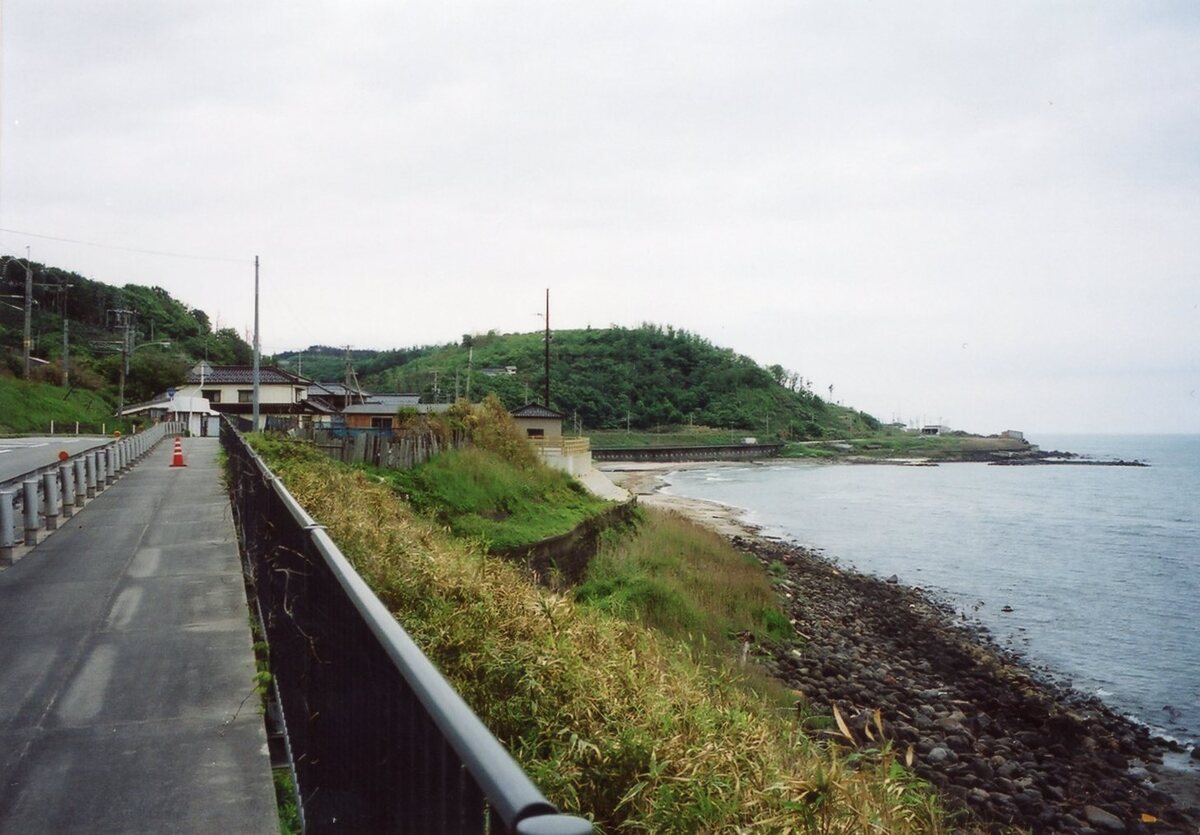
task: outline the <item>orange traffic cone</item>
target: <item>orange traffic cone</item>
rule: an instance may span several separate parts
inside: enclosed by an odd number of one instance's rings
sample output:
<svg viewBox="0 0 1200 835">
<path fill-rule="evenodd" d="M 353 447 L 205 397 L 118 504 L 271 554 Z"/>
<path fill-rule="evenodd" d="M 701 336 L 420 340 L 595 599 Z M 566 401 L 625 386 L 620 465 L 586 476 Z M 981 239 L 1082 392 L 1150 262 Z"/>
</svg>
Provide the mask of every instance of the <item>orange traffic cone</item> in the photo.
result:
<svg viewBox="0 0 1200 835">
<path fill-rule="evenodd" d="M 182 442 L 181 438 L 177 436 L 175 439 L 174 444 L 173 460 L 170 467 L 185 467 L 187 466 L 184 460 L 182 448 Z"/>
</svg>

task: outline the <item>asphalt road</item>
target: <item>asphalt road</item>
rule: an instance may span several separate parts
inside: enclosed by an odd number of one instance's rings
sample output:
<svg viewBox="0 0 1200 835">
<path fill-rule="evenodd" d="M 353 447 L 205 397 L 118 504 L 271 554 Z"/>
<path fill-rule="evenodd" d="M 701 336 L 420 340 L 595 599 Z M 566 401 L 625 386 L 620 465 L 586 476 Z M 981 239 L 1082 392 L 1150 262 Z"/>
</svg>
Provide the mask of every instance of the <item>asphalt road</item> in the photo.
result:
<svg viewBox="0 0 1200 835">
<path fill-rule="evenodd" d="M 49 436 L 41 437 L 0 438 L 0 483 L 4 482 L 36 469 L 52 464 L 58 460 L 59 452 L 65 450 L 69 455 L 73 456 L 109 442 L 112 438 L 101 436 Z"/>
</svg>

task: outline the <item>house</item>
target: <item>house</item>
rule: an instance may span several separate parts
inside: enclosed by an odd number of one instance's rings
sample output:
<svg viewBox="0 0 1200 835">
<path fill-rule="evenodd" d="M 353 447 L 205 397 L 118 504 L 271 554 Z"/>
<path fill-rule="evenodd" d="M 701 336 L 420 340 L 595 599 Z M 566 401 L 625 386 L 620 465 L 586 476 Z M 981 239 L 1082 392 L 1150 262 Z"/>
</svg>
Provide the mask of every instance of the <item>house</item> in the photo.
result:
<svg viewBox="0 0 1200 835">
<path fill-rule="evenodd" d="M 518 428 L 530 439 L 541 443 L 554 442 L 562 442 L 562 425 L 565 415 L 547 407 L 537 404 L 531 403 L 510 412 Z"/>
<path fill-rule="evenodd" d="M 395 427 L 397 414 L 402 409 L 410 409 L 420 414 L 435 414 L 450 410 L 451 404 L 420 404 L 418 394 L 383 394 L 373 396 L 365 403 L 356 403 L 345 407 L 341 413 L 344 419 L 344 424 L 347 429 L 365 429 L 390 430 Z"/>
<path fill-rule="evenodd" d="M 1025 439 L 1023 432 L 1016 430 L 1005 430 L 999 434 L 1001 438 L 1011 440 L 1024 441 Z"/>
<path fill-rule="evenodd" d="M 931 425 L 923 425 L 920 430 L 920 435 L 931 436 L 935 436 L 948 434 L 951 431 L 949 426 L 933 424 Z"/>
<path fill-rule="evenodd" d="M 321 401 L 334 411 L 340 411 L 348 405 L 355 403 L 361 403 L 371 398 L 371 393 L 360 388 L 346 387 L 343 383 L 335 382 L 325 382 L 323 383 L 313 383 L 308 387 L 307 400 L 312 401 Z"/>
<path fill-rule="evenodd" d="M 511 376 L 516 375 L 518 370 L 517 366 L 508 365 L 510 366 L 485 367 L 481 368 L 479 373 L 488 376 Z"/>
<path fill-rule="evenodd" d="M 249 415 L 253 410 L 254 375 L 252 366 L 214 366 L 202 361 L 190 370 L 185 384 L 178 387 L 177 395 L 188 397 L 201 397 L 207 400 L 213 410 L 226 414 Z M 260 367 L 259 372 L 259 412 L 264 415 L 312 415 L 316 410 L 306 405 L 311 381 L 274 367 Z"/>
</svg>

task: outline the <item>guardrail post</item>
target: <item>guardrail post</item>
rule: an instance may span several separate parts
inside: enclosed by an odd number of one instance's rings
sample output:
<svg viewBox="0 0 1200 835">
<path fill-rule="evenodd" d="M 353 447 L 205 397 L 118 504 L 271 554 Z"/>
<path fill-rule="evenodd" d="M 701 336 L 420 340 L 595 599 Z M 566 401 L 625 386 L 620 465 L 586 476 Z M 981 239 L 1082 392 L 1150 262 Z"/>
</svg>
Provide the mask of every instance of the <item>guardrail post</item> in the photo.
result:
<svg viewBox="0 0 1200 835">
<path fill-rule="evenodd" d="M 84 507 L 85 497 L 88 491 L 88 487 L 85 470 L 86 470 L 85 459 L 81 456 L 74 459 L 74 475 L 75 507 L 80 508 Z"/>
<path fill-rule="evenodd" d="M 61 514 L 64 520 L 72 517 L 75 503 L 74 475 L 72 464 L 63 462 L 59 467 L 59 480 L 61 484 Z"/>
<path fill-rule="evenodd" d="M 86 490 L 87 498 L 91 499 L 95 498 L 98 489 L 103 489 L 98 486 L 103 479 L 98 477 L 98 463 L 99 455 L 94 451 L 89 451 L 86 455 Z"/>
<path fill-rule="evenodd" d="M 115 465 L 116 461 L 116 454 L 113 446 L 109 446 L 104 450 L 105 460 L 104 465 L 105 483 L 106 487 L 112 484 L 116 479 Z"/>
<path fill-rule="evenodd" d="M 8 566 L 13 564 L 13 559 L 15 544 L 15 510 L 14 505 L 15 491 L 11 490 L 0 491 L 0 565 Z"/>
<path fill-rule="evenodd" d="M 28 479 L 23 482 L 23 502 L 25 537 L 25 546 L 32 547 L 36 545 L 39 528 L 38 519 L 38 479 Z"/>
<path fill-rule="evenodd" d="M 45 527 L 47 531 L 54 531 L 57 527 L 59 512 L 59 493 L 57 472 L 47 472 L 42 475 L 43 490 L 45 506 Z"/>
<path fill-rule="evenodd" d="M 128 469 L 127 463 L 126 446 L 125 441 L 118 441 L 114 446 L 116 458 L 115 472 L 119 475 L 123 475 Z"/>
</svg>

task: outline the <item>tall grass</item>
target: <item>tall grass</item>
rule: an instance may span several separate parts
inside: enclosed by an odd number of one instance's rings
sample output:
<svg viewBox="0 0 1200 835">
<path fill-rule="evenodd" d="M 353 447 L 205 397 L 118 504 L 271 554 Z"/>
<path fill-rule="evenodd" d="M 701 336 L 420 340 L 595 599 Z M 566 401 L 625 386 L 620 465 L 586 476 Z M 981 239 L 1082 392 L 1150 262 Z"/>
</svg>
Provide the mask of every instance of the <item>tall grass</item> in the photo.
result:
<svg viewBox="0 0 1200 835">
<path fill-rule="evenodd" d="M 752 831 L 843 833 L 943 831 L 937 802 L 886 754 L 851 764 L 805 736 L 794 715 L 781 713 L 742 686 L 733 674 L 699 664 L 679 643 L 536 586 L 515 566 L 485 554 L 477 543 L 450 538 L 441 527 L 415 514 L 386 484 L 295 444 L 255 437 L 254 442 L 302 505 L 321 522 L 370 585 L 553 802 L 566 810 L 592 817 L 601 831 L 679 832 Z"/>
<path fill-rule="evenodd" d="M 643 508 L 641 523 L 633 532 L 622 531 L 607 537 L 590 565 L 584 582 L 576 589 L 576 599 L 607 612 L 638 621 L 675 638 L 723 646 L 734 635 L 746 637 L 747 633 L 776 640 L 792 640 L 795 635 L 761 566 L 753 557 L 737 551 L 722 537 L 673 513 Z"/>
</svg>

